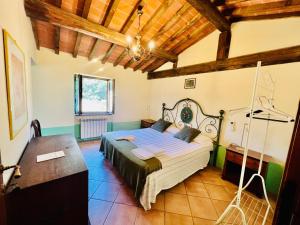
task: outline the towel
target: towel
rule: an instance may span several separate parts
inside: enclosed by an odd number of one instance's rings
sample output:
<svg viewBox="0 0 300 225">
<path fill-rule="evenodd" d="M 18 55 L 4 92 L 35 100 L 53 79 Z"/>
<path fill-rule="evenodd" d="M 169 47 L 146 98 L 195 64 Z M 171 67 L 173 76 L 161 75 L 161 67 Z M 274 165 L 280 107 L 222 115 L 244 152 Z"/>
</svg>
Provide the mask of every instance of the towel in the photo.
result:
<svg viewBox="0 0 300 225">
<path fill-rule="evenodd" d="M 158 147 L 154 145 L 144 145 L 146 146 L 142 146 L 142 148 L 152 153 L 156 156 L 164 152 L 164 149 Z"/>
<path fill-rule="evenodd" d="M 132 150 L 132 153 L 137 157 L 142 160 L 146 160 L 154 157 L 154 154 L 145 149 L 141 148 L 136 148 Z"/>
<path fill-rule="evenodd" d="M 132 135 L 129 135 L 125 136 L 121 136 L 116 138 L 115 140 L 118 141 L 124 141 L 122 140 L 129 141 L 134 141 L 135 139 L 136 138 Z"/>
</svg>

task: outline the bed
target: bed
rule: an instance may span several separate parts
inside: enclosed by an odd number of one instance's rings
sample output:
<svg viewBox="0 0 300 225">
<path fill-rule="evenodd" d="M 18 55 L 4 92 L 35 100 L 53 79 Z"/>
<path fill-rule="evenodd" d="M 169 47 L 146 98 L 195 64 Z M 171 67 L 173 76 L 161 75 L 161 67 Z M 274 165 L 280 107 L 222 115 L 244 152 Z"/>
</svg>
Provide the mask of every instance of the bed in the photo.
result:
<svg viewBox="0 0 300 225">
<path fill-rule="evenodd" d="M 208 137 L 212 141 L 195 141 L 188 143 L 174 137 L 172 132 L 167 131 L 162 133 L 151 128 L 108 132 L 103 135 L 101 141 L 100 150 L 124 178 L 126 183 L 133 189 L 135 197 L 138 199 L 145 210 L 151 209 L 151 203 L 155 203 L 157 195 L 163 190 L 168 189 L 181 182 L 199 170 L 205 168 L 209 162 L 214 165 L 216 157 L 216 151 L 219 143 L 219 139 L 224 111 L 220 109 L 220 114 L 217 116 L 205 114 L 200 106 L 196 101 L 187 98 L 179 101 L 171 108 L 167 108 L 165 103 L 162 107 L 162 119 L 172 122 L 173 126 L 179 128 L 186 126 L 194 127 L 201 131 L 201 135 Z M 154 145 L 164 150 L 164 152 L 151 159 L 146 160 L 142 160 L 136 157 L 132 152 L 133 149 L 149 145 Z M 117 141 L 119 137 L 129 136 L 134 136 L 134 140 L 130 141 L 123 140 Z"/>
</svg>

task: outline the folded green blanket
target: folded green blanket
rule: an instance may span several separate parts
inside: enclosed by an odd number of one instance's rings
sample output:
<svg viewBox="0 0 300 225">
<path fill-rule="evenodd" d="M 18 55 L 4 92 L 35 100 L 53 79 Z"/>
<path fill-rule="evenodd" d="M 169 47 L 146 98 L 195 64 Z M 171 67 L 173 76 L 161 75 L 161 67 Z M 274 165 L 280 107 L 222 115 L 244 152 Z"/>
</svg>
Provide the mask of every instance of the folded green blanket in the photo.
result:
<svg viewBox="0 0 300 225">
<path fill-rule="evenodd" d="M 128 141 L 117 141 L 112 138 L 108 133 L 102 137 L 100 148 L 100 151 L 104 153 L 105 158 L 109 160 L 112 164 L 118 171 L 125 180 L 128 185 L 133 189 L 135 197 L 139 200 L 139 198 L 143 190 L 146 180 L 147 175 L 162 168 L 161 162 L 157 158 L 153 158 L 146 160 L 142 160 L 136 157 L 130 150 L 137 148 L 134 144 Z"/>
</svg>

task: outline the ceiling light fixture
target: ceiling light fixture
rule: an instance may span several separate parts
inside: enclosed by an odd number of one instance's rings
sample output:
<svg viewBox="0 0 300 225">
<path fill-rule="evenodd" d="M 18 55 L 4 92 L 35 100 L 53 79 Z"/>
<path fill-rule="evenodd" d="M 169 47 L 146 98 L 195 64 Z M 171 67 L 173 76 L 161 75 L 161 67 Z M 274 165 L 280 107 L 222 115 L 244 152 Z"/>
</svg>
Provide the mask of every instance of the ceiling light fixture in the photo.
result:
<svg viewBox="0 0 300 225">
<path fill-rule="evenodd" d="M 138 18 L 138 31 L 137 35 L 133 38 L 131 36 L 127 36 L 126 39 L 126 40 L 128 44 L 127 50 L 130 57 L 133 58 L 134 61 L 138 61 L 141 60 L 142 57 L 146 59 L 150 57 L 151 53 L 155 47 L 155 42 L 151 40 L 151 41 L 148 42 L 148 44 L 147 48 L 144 48 L 141 42 L 142 37 L 140 31 L 141 33 L 140 26 L 140 20 L 143 13 L 142 8 L 143 10 L 143 6 L 139 5 L 138 8 L 137 12 Z"/>
</svg>

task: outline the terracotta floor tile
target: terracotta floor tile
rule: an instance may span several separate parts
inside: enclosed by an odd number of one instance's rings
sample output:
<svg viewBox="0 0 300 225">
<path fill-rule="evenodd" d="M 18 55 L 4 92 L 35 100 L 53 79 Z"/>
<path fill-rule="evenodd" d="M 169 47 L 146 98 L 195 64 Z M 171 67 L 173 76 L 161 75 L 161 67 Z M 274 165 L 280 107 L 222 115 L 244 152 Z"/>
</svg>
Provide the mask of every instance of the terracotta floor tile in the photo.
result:
<svg viewBox="0 0 300 225">
<path fill-rule="evenodd" d="M 202 183 L 202 176 L 200 174 L 196 173 L 197 174 L 194 174 L 186 179 L 185 182 L 198 182 Z"/>
<path fill-rule="evenodd" d="M 112 206 L 112 203 L 110 202 L 98 200 L 92 199 L 89 202 L 89 217 L 91 224 L 92 225 L 102 225 L 104 222 Z"/>
<path fill-rule="evenodd" d="M 104 181 L 113 183 L 122 184 L 124 183 L 124 180 L 123 179 L 115 169 L 110 169 L 108 173 L 103 174 L 102 180 Z"/>
<path fill-rule="evenodd" d="M 167 191 L 167 192 L 181 194 L 186 194 L 186 191 L 185 184 L 182 182 L 178 184 L 172 188 L 168 190 Z"/>
<path fill-rule="evenodd" d="M 238 185 L 237 185 L 226 180 L 223 180 L 223 185 L 222 183 L 223 186 L 228 188 L 229 190 L 233 190 L 237 191 L 238 189 Z"/>
<path fill-rule="evenodd" d="M 143 209 L 139 208 L 137 212 L 136 221 L 135 220 L 135 225 L 164 225 L 164 212 L 156 210 L 152 210 L 146 211 Z"/>
<path fill-rule="evenodd" d="M 188 200 L 187 195 L 176 194 L 172 193 L 165 193 L 165 211 L 168 212 L 180 214 L 185 215 L 191 216 L 191 213 Z"/>
<path fill-rule="evenodd" d="M 112 207 L 110 212 L 104 224 L 105 225 L 133 225 L 135 221 L 137 213 L 137 207 L 121 204 L 117 204 L 115 203 Z"/>
<path fill-rule="evenodd" d="M 89 166 L 88 169 L 88 175 L 89 179 L 94 180 L 103 181 L 105 176 L 106 176 L 105 171 L 98 167 L 93 166 Z"/>
<path fill-rule="evenodd" d="M 121 185 L 120 188 L 120 190 L 117 197 L 115 201 L 116 203 L 120 203 L 129 205 L 138 206 L 138 204 L 135 198 L 132 190 L 125 185 Z"/>
<path fill-rule="evenodd" d="M 203 183 L 193 182 L 185 182 L 186 190 L 187 190 L 187 194 L 190 195 L 202 197 L 209 197 L 208 192 L 207 192 L 205 187 Z"/>
<path fill-rule="evenodd" d="M 235 197 L 237 193 L 236 194 L 237 190 L 238 189 L 233 189 L 226 186 L 224 186 L 225 189 L 229 195 L 232 200 L 234 197 Z"/>
<path fill-rule="evenodd" d="M 193 221 L 192 217 L 183 215 L 175 214 L 171 213 L 167 213 L 166 211 L 165 216 L 165 225 L 193 225 Z"/>
<path fill-rule="evenodd" d="M 88 197 L 91 198 L 94 193 L 97 189 L 101 183 L 101 181 L 93 180 L 89 180 L 88 183 L 89 187 L 88 185 Z"/>
<path fill-rule="evenodd" d="M 215 225 L 216 221 L 203 219 L 194 217 L 193 219 L 194 223 L 194 225 Z"/>
<path fill-rule="evenodd" d="M 204 183 L 205 187 L 208 192 L 211 199 L 221 200 L 228 201 L 232 200 L 232 196 L 227 192 L 223 186 L 217 185 L 208 184 Z"/>
<path fill-rule="evenodd" d="M 221 176 L 222 172 L 222 170 L 218 168 L 210 166 L 207 166 L 206 168 L 200 171 L 200 172 L 204 173 L 209 174 L 220 176 Z"/>
<path fill-rule="evenodd" d="M 218 185 L 223 185 L 223 182 L 222 178 L 216 175 L 211 175 L 203 174 L 201 178 L 203 183 L 207 184 Z"/>
<path fill-rule="evenodd" d="M 92 197 L 93 199 L 97 199 L 109 201 L 113 202 L 116 198 L 120 190 L 120 185 L 115 183 L 104 182 L 103 181 L 95 192 Z"/>
<path fill-rule="evenodd" d="M 217 200 L 212 200 L 214 206 L 219 216 L 221 215 L 229 204 L 231 202 L 227 201 Z"/>
<path fill-rule="evenodd" d="M 189 201 L 192 213 L 192 216 L 195 217 L 204 218 L 202 219 L 216 220 L 218 217 L 217 213 L 210 199 L 209 198 L 205 198 L 193 196 L 188 196 Z"/>
<path fill-rule="evenodd" d="M 166 193 L 163 192 L 159 193 L 159 195 L 157 195 L 156 199 L 156 203 L 154 203 L 151 205 L 151 209 L 154 209 L 164 211 L 165 209 L 165 194 Z"/>
</svg>

